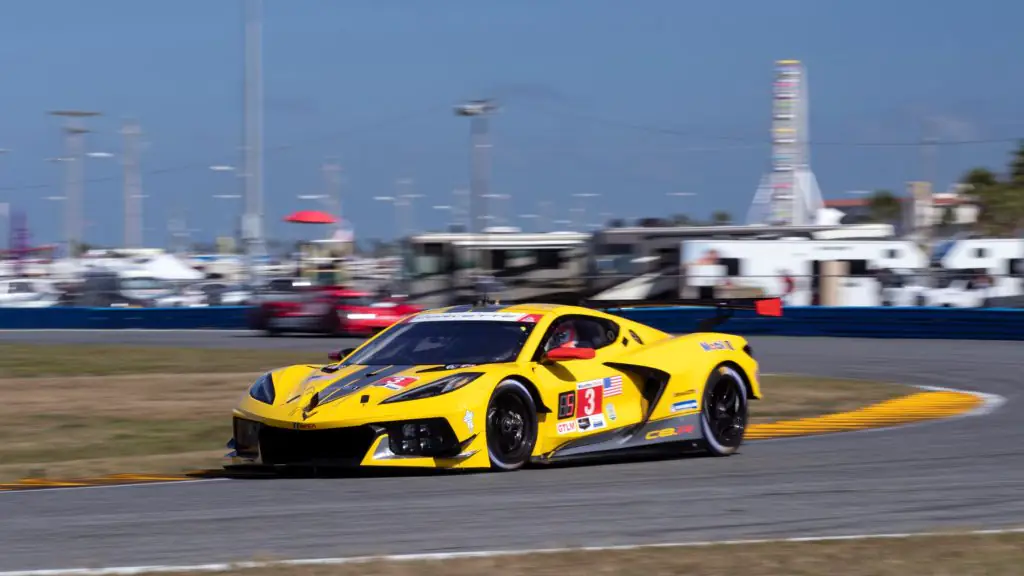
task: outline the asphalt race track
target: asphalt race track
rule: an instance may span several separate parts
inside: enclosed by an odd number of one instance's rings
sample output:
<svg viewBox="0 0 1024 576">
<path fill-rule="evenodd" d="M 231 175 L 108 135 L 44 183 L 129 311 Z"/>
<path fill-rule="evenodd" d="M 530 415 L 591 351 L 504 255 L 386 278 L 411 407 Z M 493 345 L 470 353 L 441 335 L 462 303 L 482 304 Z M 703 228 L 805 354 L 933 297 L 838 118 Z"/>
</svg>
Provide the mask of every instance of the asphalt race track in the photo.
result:
<svg viewBox="0 0 1024 576">
<path fill-rule="evenodd" d="M 1008 402 L 991 414 L 892 429 L 809 438 L 752 442 L 737 456 L 720 459 L 697 457 L 663 461 L 568 467 L 499 474 L 340 479 L 218 480 L 152 485 L 0 493 L 0 570 L 197 563 L 248 560 L 254 557 L 309 558 L 353 555 L 613 544 L 996 527 L 1024 525 L 1024 429 L 1016 413 L 1022 401 L 1021 343 L 992 342 L 755 338 L 752 344 L 766 371 L 869 378 L 967 389 L 1003 395 Z M 19 335 L 37 341 L 228 346 L 313 346 L 326 350 L 342 346 L 336 340 L 301 338 L 254 338 L 244 334 L 182 333 L 75 334 L 54 332 Z"/>
</svg>

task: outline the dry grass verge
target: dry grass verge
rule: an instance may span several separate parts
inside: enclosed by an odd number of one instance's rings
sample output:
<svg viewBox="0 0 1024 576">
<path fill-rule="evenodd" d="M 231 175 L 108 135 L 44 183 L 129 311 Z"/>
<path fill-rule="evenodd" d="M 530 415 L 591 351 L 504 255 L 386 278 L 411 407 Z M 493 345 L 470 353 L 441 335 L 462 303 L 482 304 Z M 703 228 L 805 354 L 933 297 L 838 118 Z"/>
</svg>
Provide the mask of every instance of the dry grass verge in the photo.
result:
<svg viewBox="0 0 1024 576">
<path fill-rule="evenodd" d="M 251 383 L 264 369 L 301 361 L 317 361 L 315 355 L 283 351 L 202 350 L 95 347 L 87 357 L 24 353 L 12 360 L 0 346 L 0 367 L 17 366 L 15 373 L 32 374 L 36 377 L 0 379 L 0 481 L 27 477 L 69 478 L 112 473 L 178 473 L 221 465 L 225 442 L 230 438 L 230 410 Z M 876 383 L 791 376 L 766 376 L 763 383 L 766 399 L 752 404 L 752 421 L 766 422 L 847 410 L 904 394 L 904 387 Z M 69 373 L 76 362 L 83 362 L 87 373 L 110 365 L 119 370 L 128 365 L 141 373 L 165 369 L 171 360 L 182 373 L 85 376 L 52 375 Z M 244 372 L 227 373 L 229 368 Z"/>
<path fill-rule="evenodd" d="M 68 345 L 0 344 L 0 377 L 70 376 L 163 373 L 221 373 L 263 371 L 288 364 L 309 363 L 322 364 L 328 362 L 327 355 L 336 345 L 327 340 L 321 341 L 311 340 L 309 350 L 259 349 L 225 349 L 181 348 L 157 346 L 139 347 L 100 345 Z"/>
<path fill-rule="evenodd" d="M 488 574 L 508 576 L 636 576 L 676 576 L 683 575 L 708 576 L 818 576 L 904 576 L 908 574 L 936 576 L 1017 576 L 1024 565 L 1024 534 L 970 535 L 927 536 L 898 539 L 873 539 L 838 541 L 650 548 L 625 551 L 592 551 L 426 561 L 383 561 L 331 566 L 277 566 L 270 568 L 236 570 L 219 573 L 237 576 L 473 576 Z"/>
</svg>

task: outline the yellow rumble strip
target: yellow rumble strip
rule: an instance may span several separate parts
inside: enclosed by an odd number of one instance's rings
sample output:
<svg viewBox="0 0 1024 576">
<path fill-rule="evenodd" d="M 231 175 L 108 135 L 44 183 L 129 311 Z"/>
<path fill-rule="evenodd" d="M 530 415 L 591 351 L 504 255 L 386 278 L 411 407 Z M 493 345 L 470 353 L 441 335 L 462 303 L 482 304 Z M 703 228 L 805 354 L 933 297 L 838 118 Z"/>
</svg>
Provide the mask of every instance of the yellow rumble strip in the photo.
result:
<svg viewBox="0 0 1024 576">
<path fill-rule="evenodd" d="M 760 440 L 813 435 L 888 427 L 930 420 L 959 416 L 981 407 L 983 399 L 973 394 L 956 391 L 926 391 L 912 394 L 847 412 L 765 424 L 752 424 L 746 432 L 746 440 Z M 218 477 L 216 471 L 197 471 L 186 474 L 119 474 L 90 478 L 60 480 L 36 478 L 26 478 L 14 483 L 0 484 L 0 491 L 99 486 L 185 481 L 203 478 Z"/>
<path fill-rule="evenodd" d="M 962 415 L 980 407 L 984 401 L 976 395 L 957 391 L 927 391 L 889 400 L 852 411 L 793 420 L 751 425 L 746 432 L 746 439 L 753 440 L 812 435 L 887 427 Z"/>
</svg>

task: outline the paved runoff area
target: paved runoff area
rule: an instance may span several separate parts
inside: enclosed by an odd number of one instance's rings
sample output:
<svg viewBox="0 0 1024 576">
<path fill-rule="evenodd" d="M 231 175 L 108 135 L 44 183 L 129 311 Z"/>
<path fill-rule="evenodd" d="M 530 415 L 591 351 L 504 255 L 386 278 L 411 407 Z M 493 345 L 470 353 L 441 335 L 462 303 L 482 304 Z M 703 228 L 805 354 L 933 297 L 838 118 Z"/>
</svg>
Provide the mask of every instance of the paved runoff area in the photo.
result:
<svg viewBox="0 0 1024 576">
<path fill-rule="evenodd" d="M 265 480 L 204 479 L 176 482 L 139 478 L 127 485 L 0 491 L 0 572 L 54 570 L 136 567 L 206 566 L 269 558 L 307 560 L 385 555 L 458 555 L 551 548 L 603 548 L 656 544 L 851 536 L 929 531 L 1009 529 L 1024 524 L 1024 429 L 1017 418 L 1023 397 L 1019 342 L 996 342 L 752 337 L 752 343 L 765 372 L 802 374 L 941 387 L 916 391 L 915 410 L 929 401 L 932 411 L 963 416 L 929 418 L 896 427 L 886 415 L 886 427 L 756 440 L 730 458 L 688 457 L 620 464 L 568 465 L 511 473 L 400 477 L 300 478 Z M 190 337 L 189 345 L 236 347 L 239 336 L 204 333 Z M 951 404 L 969 401 L 957 391 L 979 393 L 973 408 Z M 274 346 L 308 347 L 309 340 L 283 339 Z M 851 557 L 878 557 L 877 549 L 858 549 Z M 159 342 L 160 335 L 148 336 L 134 345 Z M 91 343 L 103 343 L 104 335 L 92 335 Z"/>
</svg>

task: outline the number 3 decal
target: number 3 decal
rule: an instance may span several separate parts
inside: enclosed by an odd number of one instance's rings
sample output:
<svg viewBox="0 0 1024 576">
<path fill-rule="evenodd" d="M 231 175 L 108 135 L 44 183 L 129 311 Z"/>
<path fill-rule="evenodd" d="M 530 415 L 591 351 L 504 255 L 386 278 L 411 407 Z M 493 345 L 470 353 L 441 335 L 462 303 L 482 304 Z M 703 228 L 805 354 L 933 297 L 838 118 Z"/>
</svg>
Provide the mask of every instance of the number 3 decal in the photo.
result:
<svg viewBox="0 0 1024 576">
<path fill-rule="evenodd" d="M 577 408 L 576 417 L 585 417 L 601 413 L 603 408 L 603 388 L 600 386 L 594 386 L 577 391 L 577 396 L 576 400 Z"/>
</svg>

